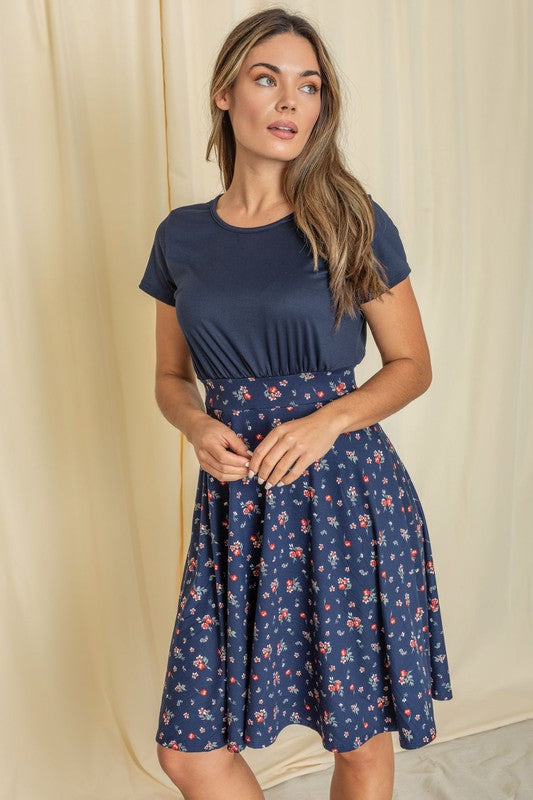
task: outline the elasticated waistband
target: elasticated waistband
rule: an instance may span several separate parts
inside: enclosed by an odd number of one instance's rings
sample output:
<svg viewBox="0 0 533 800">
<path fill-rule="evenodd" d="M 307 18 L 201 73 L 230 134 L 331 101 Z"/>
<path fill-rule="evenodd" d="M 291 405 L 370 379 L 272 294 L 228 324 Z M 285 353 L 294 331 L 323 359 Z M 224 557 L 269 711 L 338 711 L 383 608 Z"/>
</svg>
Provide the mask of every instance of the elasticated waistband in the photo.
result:
<svg viewBox="0 0 533 800">
<path fill-rule="evenodd" d="M 255 376 L 224 378 L 209 378 L 202 381 L 206 391 L 206 409 L 225 408 L 252 409 L 267 409 L 290 408 L 308 404 L 317 404 L 322 405 L 328 401 L 354 390 L 356 386 L 354 374 L 355 365 L 323 371 L 293 373 L 273 376 Z"/>
</svg>

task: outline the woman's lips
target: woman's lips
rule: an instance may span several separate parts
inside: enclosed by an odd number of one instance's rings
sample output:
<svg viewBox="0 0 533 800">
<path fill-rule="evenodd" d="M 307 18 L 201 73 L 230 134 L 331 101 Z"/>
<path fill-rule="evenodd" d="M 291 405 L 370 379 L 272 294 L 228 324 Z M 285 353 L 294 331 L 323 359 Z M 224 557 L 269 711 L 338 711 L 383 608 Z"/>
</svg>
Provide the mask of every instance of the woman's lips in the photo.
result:
<svg viewBox="0 0 533 800">
<path fill-rule="evenodd" d="M 292 139 L 297 134 L 293 131 L 282 129 L 274 128 L 270 127 L 272 128 L 267 128 L 267 130 L 278 138 L 285 139 Z"/>
</svg>

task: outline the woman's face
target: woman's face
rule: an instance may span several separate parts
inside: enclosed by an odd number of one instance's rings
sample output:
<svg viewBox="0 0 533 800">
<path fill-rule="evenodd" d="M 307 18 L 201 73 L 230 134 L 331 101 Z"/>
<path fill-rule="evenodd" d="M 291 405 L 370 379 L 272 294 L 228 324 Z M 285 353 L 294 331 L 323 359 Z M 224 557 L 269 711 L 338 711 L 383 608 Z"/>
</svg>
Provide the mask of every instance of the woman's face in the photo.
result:
<svg viewBox="0 0 533 800">
<path fill-rule="evenodd" d="M 289 161 L 298 156 L 303 149 L 319 116 L 321 104 L 321 84 L 320 69 L 313 47 L 306 38 L 290 33 L 283 33 L 259 44 L 251 49 L 243 63 L 232 88 L 216 98 L 217 106 L 228 110 L 238 148 L 261 158 Z M 296 134 L 268 129 L 272 124 L 280 121 L 296 125 Z"/>
</svg>

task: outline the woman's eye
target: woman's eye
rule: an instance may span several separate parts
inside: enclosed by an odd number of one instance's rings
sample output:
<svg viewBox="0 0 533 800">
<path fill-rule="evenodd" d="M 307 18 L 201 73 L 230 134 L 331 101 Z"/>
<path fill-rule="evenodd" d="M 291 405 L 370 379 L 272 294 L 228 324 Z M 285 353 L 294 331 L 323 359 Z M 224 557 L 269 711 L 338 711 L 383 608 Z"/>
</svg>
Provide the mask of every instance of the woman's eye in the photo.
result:
<svg viewBox="0 0 533 800">
<path fill-rule="evenodd" d="M 256 81 L 257 82 L 264 79 L 271 80 L 273 81 L 274 80 L 271 76 L 267 75 L 264 75 L 257 78 Z"/>
<path fill-rule="evenodd" d="M 275 80 L 272 76 L 268 75 L 263 75 L 254 80 L 256 81 L 254 82 L 258 82 L 264 79 L 268 80 L 266 81 L 271 81 L 275 84 Z M 304 88 L 309 87 L 313 90 L 310 92 L 306 91 L 306 93 L 313 94 L 314 94 L 320 91 L 318 87 L 316 85 L 312 84 L 308 84 L 304 86 Z"/>
</svg>

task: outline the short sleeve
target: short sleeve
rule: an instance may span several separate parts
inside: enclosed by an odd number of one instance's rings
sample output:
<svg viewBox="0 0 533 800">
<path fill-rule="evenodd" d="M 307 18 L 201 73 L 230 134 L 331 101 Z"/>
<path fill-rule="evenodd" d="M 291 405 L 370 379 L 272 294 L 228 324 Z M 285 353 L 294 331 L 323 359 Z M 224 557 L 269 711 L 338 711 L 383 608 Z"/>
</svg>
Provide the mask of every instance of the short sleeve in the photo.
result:
<svg viewBox="0 0 533 800">
<path fill-rule="evenodd" d="M 384 267 L 388 280 L 389 288 L 393 287 L 408 276 L 411 270 L 399 232 L 392 219 L 382 207 L 369 195 L 373 204 L 375 219 L 375 229 L 372 247 L 374 254 Z"/>
<path fill-rule="evenodd" d="M 173 306 L 175 305 L 175 299 L 176 285 L 169 270 L 167 260 L 165 254 L 165 226 L 168 216 L 157 227 L 153 243 L 145 271 L 138 286 L 139 288 L 153 297 Z"/>
</svg>

